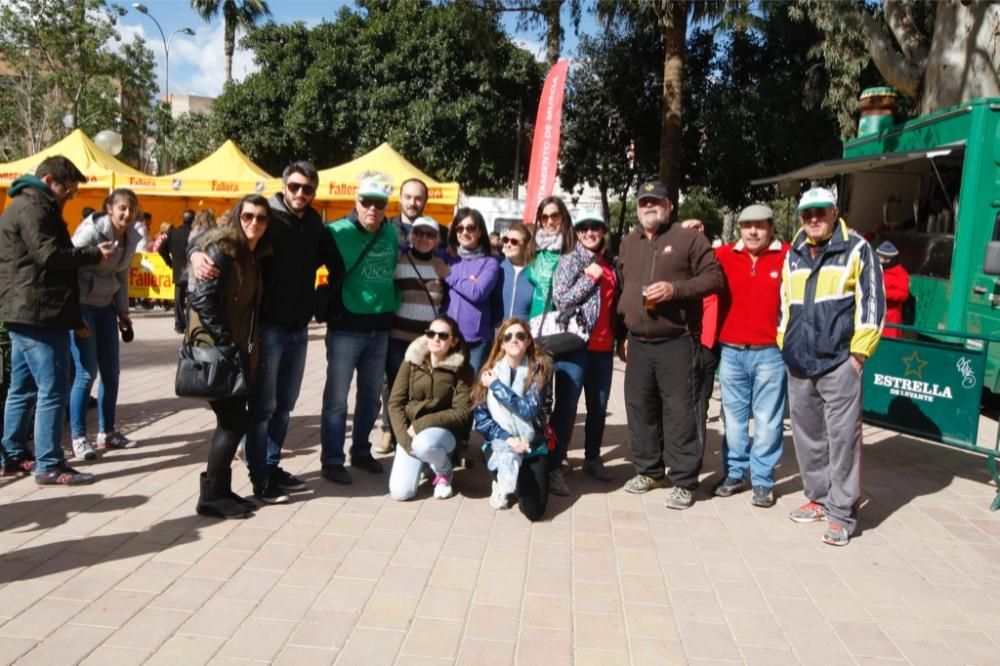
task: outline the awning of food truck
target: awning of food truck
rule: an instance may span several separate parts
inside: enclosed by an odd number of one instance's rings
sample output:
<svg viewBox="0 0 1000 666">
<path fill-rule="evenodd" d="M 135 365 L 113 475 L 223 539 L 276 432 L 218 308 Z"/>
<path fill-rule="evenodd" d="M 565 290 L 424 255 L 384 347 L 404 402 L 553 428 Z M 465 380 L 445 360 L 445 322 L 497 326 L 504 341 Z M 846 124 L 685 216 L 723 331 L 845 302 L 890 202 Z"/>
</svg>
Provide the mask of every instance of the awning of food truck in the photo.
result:
<svg viewBox="0 0 1000 666">
<path fill-rule="evenodd" d="M 824 161 L 815 163 L 783 174 L 752 180 L 751 185 L 762 185 L 787 181 L 812 180 L 822 180 L 841 175 L 865 171 L 902 171 L 906 164 L 948 155 L 952 152 L 952 148 L 937 148 L 933 150 L 903 152 Z"/>
</svg>

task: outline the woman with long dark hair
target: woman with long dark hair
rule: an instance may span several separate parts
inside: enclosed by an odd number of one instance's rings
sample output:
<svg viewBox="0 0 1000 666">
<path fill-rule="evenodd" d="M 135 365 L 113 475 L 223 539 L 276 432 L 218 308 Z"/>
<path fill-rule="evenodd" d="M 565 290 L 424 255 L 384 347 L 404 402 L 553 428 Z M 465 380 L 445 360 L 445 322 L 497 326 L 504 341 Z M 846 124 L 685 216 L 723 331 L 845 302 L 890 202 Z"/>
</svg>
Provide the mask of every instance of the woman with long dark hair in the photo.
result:
<svg viewBox="0 0 1000 666">
<path fill-rule="evenodd" d="M 573 251 L 576 244 L 576 237 L 572 228 L 572 220 L 565 204 L 559 196 L 548 196 L 541 201 L 536 210 L 533 241 L 532 245 L 534 254 L 530 266 L 529 279 L 535 287 L 529 317 L 535 317 L 553 309 L 551 294 L 552 281 L 556 268 L 561 257 Z"/>
<path fill-rule="evenodd" d="M 448 286 L 448 299 L 447 314 L 457 322 L 468 347 L 470 364 L 474 371 L 479 371 L 493 337 L 493 293 L 499 278 L 499 264 L 491 254 L 491 247 L 485 222 L 480 212 L 470 208 L 459 208 L 449 229 L 448 242 L 449 266 L 439 266 L 439 274 Z"/>
<path fill-rule="evenodd" d="M 446 315 L 439 315 L 428 324 L 424 335 L 414 340 L 407 349 L 390 394 L 388 408 L 398 445 L 389 481 L 390 494 L 393 499 L 403 501 L 415 497 L 423 469 L 427 467 L 435 474 L 432 483 L 434 497 L 445 500 L 453 494 L 451 454 L 459 440 L 467 435 L 471 408 L 470 391 L 475 378 L 467 361 L 463 338 L 456 322 Z"/>
<path fill-rule="evenodd" d="M 92 461 L 98 455 L 86 437 L 86 413 L 92 387 L 99 373 L 97 449 L 130 448 L 137 444 L 121 434 L 116 427 L 116 406 L 119 386 L 120 368 L 119 329 L 131 329 L 128 299 L 128 273 L 135 253 L 142 239 L 134 224 L 139 212 L 138 200 L 132 189 L 118 188 L 109 195 L 101 212 L 94 212 L 84 220 L 73 235 L 73 244 L 77 247 L 91 247 L 110 241 L 115 252 L 108 261 L 79 268 L 78 277 L 81 312 L 88 333 L 71 332 L 71 349 L 75 370 L 69 405 L 73 453 L 77 457 Z"/>
<path fill-rule="evenodd" d="M 490 504 L 496 510 L 509 509 L 511 496 L 517 495 L 521 512 L 531 521 L 540 520 L 547 505 L 549 475 L 547 465 L 546 415 L 551 397 L 552 366 L 547 354 L 536 346 L 526 322 L 512 317 L 501 324 L 473 394 L 475 427 L 484 437 L 483 449 L 488 469 L 494 474 Z"/>
<path fill-rule="evenodd" d="M 265 198 L 258 195 L 247 195 L 234 207 L 227 225 L 206 231 L 196 241 L 198 249 L 209 256 L 220 272 L 217 278 L 206 280 L 196 279 L 192 271 L 192 291 L 188 300 L 191 310 L 186 337 L 191 342 L 201 341 L 218 346 L 236 346 L 244 360 L 252 384 L 257 364 L 256 343 L 259 336 L 258 316 L 262 290 L 259 260 L 270 252 L 270 246 L 263 241 L 270 221 L 270 208 Z M 211 441 L 206 472 L 202 473 L 197 512 L 203 515 L 224 518 L 246 518 L 257 507 L 254 503 L 233 493 L 231 487 L 231 465 L 236 449 L 246 432 L 248 423 L 247 396 L 216 400 L 209 403 L 216 416 L 217 425 Z"/>
</svg>

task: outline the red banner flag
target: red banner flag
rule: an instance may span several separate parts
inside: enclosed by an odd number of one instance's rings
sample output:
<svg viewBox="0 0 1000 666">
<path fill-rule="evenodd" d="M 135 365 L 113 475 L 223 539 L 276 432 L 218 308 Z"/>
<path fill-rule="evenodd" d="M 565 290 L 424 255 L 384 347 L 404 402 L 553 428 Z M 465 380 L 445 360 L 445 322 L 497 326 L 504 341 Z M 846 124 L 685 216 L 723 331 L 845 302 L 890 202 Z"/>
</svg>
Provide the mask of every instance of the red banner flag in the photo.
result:
<svg viewBox="0 0 1000 666">
<path fill-rule="evenodd" d="M 556 172 L 560 140 L 562 108 L 566 76 L 569 64 L 569 60 L 560 60 L 552 67 L 546 78 L 538 108 L 534 132 L 524 213 L 524 224 L 535 224 L 535 212 L 540 201 L 552 193 Z"/>
</svg>

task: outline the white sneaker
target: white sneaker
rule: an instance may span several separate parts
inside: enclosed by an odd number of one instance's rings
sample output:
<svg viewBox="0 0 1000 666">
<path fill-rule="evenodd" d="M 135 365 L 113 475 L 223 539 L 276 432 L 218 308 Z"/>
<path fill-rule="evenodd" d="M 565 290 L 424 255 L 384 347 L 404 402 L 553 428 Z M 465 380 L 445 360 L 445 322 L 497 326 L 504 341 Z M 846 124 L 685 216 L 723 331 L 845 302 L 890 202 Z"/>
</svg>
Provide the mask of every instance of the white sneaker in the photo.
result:
<svg viewBox="0 0 1000 666">
<path fill-rule="evenodd" d="M 490 499 L 490 506 L 496 510 L 505 510 L 510 508 L 507 496 L 500 488 L 498 483 L 495 479 L 492 483 L 492 491 Z"/>
<path fill-rule="evenodd" d="M 109 433 L 98 433 L 96 443 L 98 449 L 129 449 L 137 446 L 138 442 L 129 439 L 116 430 Z"/>
<path fill-rule="evenodd" d="M 433 493 L 435 498 L 440 499 L 445 499 L 450 498 L 453 494 L 453 489 L 451 483 L 451 475 L 445 475 L 437 474 L 433 481 L 434 489 Z"/>
<path fill-rule="evenodd" d="M 89 443 L 86 437 L 72 438 L 72 449 L 75 457 L 90 461 L 90 460 L 94 460 L 98 457 L 97 453 Z"/>
</svg>

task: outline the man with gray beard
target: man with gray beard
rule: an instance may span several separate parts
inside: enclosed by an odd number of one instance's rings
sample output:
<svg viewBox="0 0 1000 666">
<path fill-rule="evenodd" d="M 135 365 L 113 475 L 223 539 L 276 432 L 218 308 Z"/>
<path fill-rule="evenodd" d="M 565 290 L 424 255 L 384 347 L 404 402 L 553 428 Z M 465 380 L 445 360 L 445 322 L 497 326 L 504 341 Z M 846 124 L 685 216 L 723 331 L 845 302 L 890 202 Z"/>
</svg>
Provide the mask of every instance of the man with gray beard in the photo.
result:
<svg viewBox="0 0 1000 666">
<path fill-rule="evenodd" d="M 698 481 L 704 449 L 704 432 L 697 419 L 699 358 L 702 300 L 706 295 L 723 289 L 723 275 L 705 235 L 671 222 L 672 205 L 664 184 L 653 180 L 640 186 L 637 203 L 639 223 L 622 241 L 618 261 L 622 292 L 617 308 L 628 334 L 618 350 L 626 361 L 625 400 L 636 476 L 627 482 L 624 490 L 639 495 L 662 485 L 668 476 L 674 487 L 665 505 L 676 510 L 690 508 Z"/>
</svg>

